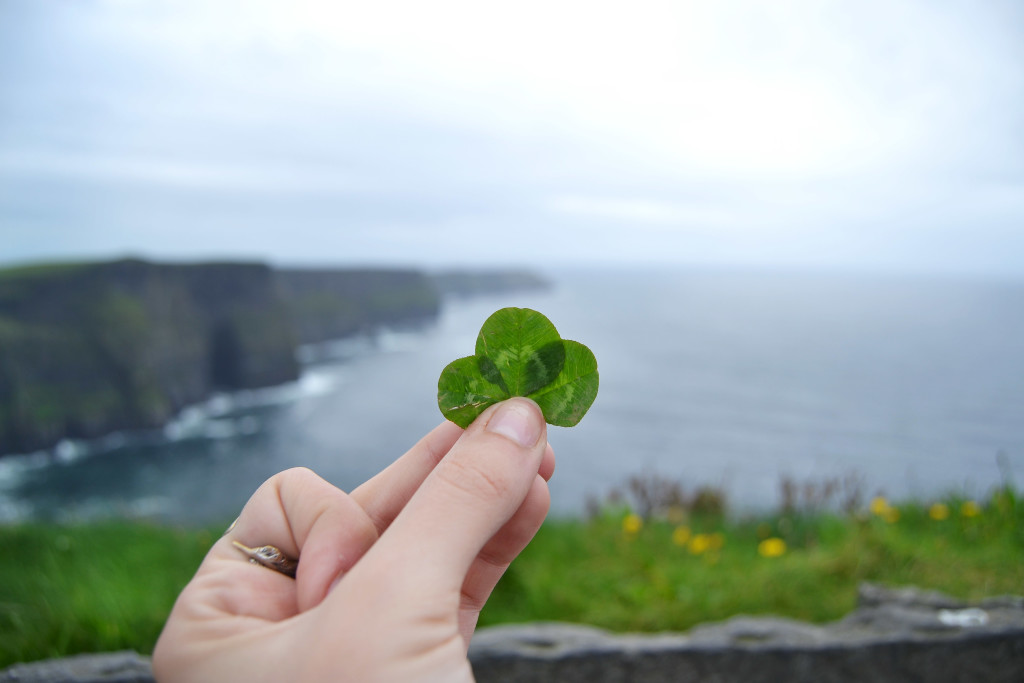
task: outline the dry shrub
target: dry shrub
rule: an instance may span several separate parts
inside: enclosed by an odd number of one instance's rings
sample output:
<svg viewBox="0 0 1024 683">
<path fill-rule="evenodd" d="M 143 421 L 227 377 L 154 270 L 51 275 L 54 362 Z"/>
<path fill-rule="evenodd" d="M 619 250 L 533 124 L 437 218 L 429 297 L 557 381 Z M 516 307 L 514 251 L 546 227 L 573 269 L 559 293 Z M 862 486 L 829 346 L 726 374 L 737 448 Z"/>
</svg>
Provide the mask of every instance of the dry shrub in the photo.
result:
<svg viewBox="0 0 1024 683">
<path fill-rule="evenodd" d="M 690 491 L 679 481 L 654 473 L 647 473 L 630 477 L 625 486 L 613 488 L 602 500 L 587 498 L 587 512 L 590 517 L 598 515 L 603 509 L 625 505 L 637 514 L 646 519 L 657 517 L 671 517 L 680 513 L 688 515 L 724 516 L 727 509 L 727 498 L 723 488 L 706 485 L 700 486 Z"/>
<path fill-rule="evenodd" d="M 851 516 L 864 506 L 866 481 L 863 475 L 851 471 L 841 476 L 831 477 L 818 480 L 808 480 L 801 483 L 786 475 L 780 477 L 780 506 L 782 514 L 813 513 L 834 507 Z"/>
</svg>

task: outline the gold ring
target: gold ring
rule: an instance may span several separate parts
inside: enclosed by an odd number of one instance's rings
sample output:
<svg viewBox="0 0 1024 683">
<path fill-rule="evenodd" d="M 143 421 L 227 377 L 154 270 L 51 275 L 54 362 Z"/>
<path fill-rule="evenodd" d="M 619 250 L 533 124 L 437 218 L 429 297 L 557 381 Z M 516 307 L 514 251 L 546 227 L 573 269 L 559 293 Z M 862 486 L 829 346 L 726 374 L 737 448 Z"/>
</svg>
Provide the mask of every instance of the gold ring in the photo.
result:
<svg viewBox="0 0 1024 683">
<path fill-rule="evenodd" d="M 233 545 L 247 555 L 251 563 L 258 564 L 295 579 L 297 568 L 298 560 L 289 557 L 276 547 L 271 545 L 265 545 L 257 547 L 249 547 L 236 541 L 232 541 Z"/>
</svg>

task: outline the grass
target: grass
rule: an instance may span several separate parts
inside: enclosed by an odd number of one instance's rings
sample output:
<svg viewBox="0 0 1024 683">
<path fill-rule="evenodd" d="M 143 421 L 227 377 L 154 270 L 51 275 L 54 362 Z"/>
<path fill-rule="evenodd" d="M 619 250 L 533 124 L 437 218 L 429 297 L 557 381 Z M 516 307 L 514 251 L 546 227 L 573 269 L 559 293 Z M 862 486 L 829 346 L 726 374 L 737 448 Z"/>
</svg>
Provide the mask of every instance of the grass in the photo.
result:
<svg viewBox="0 0 1024 683">
<path fill-rule="evenodd" d="M 127 649 L 150 653 L 177 594 L 189 579 L 217 535 L 207 531 L 183 531 L 134 523 L 110 522 L 78 526 L 36 525 L 0 527 L 0 544 L 5 550 L 0 569 L 0 669 L 12 663 L 83 652 Z"/>
<path fill-rule="evenodd" d="M 965 599 L 1022 591 L 1024 584 L 1024 506 L 1014 488 L 1005 485 L 982 502 L 948 497 L 937 506 L 930 502 L 893 505 L 878 498 L 862 509 L 845 513 L 793 510 L 755 518 L 731 519 L 699 496 L 700 504 L 662 509 L 648 498 L 642 517 L 623 504 L 607 505 L 589 519 L 551 519 L 501 581 L 482 616 L 481 624 L 547 620 L 582 622 L 618 631 L 684 630 L 698 623 L 724 619 L 736 614 L 776 614 L 819 623 L 839 618 L 854 608 L 857 585 L 863 581 L 937 589 Z M 130 648 L 148 654 L 172 604 L 220 530 L 182 530 L 136 523 L 110 522 L 78 526 L 30 525 L 0 528 L 0 542 L 6 550 L 0 569 L 0 669 L 12 663 L 80 652 Z"/>
<path fill-rule="evenodd" d="M 1005 487 L 992 496 L 973 517 L 960 514 L 963 499 L 946 500 L 947 519 L 935 520 L 929 514 L 932 506 L 915 503 L 887 507 L 886 514 L 790 514 L 735 521 L 716 515 L 675 519 L 653 516 L 643 520 L 625 508 L 605 511 L 590 521 L 557 520 L 549 522 L 506 574 L 481 617 L 482 625 L 525 620 L 563 620 L 587 623 L 618 631 L 686 630 L 698 623 L 721 620 L 737 614 L 775 614 L 815 622 L 836 620 L 854 609 L 858 584 L 867 581 L 939 590 L 967 600 L 1024 590 L 1024 507 L 1013 490 Z"/>
<path fill-rule="evenodd" d="M 72 273 L 95 264 L 87 261 L 70 262 L 30 263 L 4 267 L 0 268 L 0 282 L 49 277 L 56 275 Z"/>
</svg>

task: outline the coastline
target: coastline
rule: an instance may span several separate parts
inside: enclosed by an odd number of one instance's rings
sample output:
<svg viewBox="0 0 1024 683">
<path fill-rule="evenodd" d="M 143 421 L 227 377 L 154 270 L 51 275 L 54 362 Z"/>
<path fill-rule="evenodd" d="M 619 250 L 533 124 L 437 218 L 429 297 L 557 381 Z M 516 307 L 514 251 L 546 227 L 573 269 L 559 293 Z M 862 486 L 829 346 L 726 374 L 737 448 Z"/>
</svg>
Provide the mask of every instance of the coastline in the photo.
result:
<svg viewBox="0 0 1024 683">
<path fill-rule="evenodd" d="M 390 330 L 414 328 L 435 323 L 445 299 L 549 286 L 541 276 L 523 271 L 454 271 L 432 274 L 412 269 L 358 268 L 276 269 L 257 263 L 166 264 L 127 259 L 119 261 L 18 267 L 0 270 L 0 431 L 0 458 L 49 451 L 58 459 L 78 458 L 81 445 L 160 431 L 218 395 L 283 386 L 300 380 L 301 363 L 332 355 L 341 341 L 386 335 Z"/>
</svg>

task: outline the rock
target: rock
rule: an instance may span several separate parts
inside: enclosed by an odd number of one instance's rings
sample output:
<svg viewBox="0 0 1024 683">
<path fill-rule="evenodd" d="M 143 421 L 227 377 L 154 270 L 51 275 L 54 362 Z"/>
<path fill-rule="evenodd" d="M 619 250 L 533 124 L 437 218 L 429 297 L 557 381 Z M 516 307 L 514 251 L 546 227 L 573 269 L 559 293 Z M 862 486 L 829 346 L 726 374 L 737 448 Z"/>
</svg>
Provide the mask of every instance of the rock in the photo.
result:
<svg viewBox="0 0 1024 683">
<path fill-rule="evenodd" d="M 469 650 L 477 682 L 586 683 L 659 683 L 691 681 L 705 683 L 838 683 L 927 681 L 931 683 L 1018 683 L 1024 679 L 1024 597 L 991 598 L 975 604 L 966 604 L 934 592 L 863 585 L 858 609 L 840 621 L 820 626 L 774 617 L 737 617 L 721 623 L 698 626 L 686 634 L 614 634 L 589 626 L 553 623 L 498 626 L 479 630 Z M 0 683 L 151 683 L 149 660 L 130 651 L 19 664 L 0 672 Z"/>
<path fill-rule="evenodd" d="M 80 655 L 59 659 L 46 660 L 27 664 L 19 664 L 0 672 L 0 683 L 154 683 L 149 658 L 141 656 L 131 650 L 111 653 Z"/>
<path fill-rule="evenodd" d="M 882 683 L 910 681 L 992 683 L 1024 682 L 1024 597 L 993 598 L 970 606 L 938 593 L 908 588 L 894 590 L 867 584 L 861 587 L 858 609 L 840 621 L 820 626 L 772 617 L 737 617 L 721 623 L 697 626 L 688 633 L 648 635 L 614 634 L 590 627 L 565 624 L 532 624 L 481 629 L 473 640 L 470 655 L 478 682 L 585 681 L 589 683 L 695 681 L 710 683 L 741 682 L 842 683 L 860 681 Z"/>
</svg>

